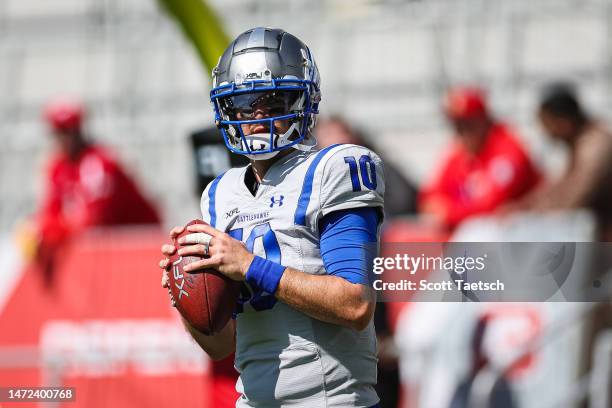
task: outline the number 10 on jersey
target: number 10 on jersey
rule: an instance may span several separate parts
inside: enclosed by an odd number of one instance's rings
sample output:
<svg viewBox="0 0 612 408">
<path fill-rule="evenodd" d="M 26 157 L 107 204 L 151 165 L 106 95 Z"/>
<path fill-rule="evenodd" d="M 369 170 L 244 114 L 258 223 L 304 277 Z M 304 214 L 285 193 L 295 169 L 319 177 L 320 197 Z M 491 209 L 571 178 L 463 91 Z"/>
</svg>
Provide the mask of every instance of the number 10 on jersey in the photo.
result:
<svg viewBox="0 0 612 408">
<path fill-rule="evenodd" d="M 344 161 L 348 164 L 351 178 L 352 188 L 354 192 L 361 191 L 362 189 L 361 185 L 370 190 L 375 190 L 377 187 L 376 171 L 375 164 L 369 155 L 362 155 L 359 159 L 359 165 L 357 165 L 357 161 L 355 157 L 349 156 L 344 157 Z"/>
</svg>

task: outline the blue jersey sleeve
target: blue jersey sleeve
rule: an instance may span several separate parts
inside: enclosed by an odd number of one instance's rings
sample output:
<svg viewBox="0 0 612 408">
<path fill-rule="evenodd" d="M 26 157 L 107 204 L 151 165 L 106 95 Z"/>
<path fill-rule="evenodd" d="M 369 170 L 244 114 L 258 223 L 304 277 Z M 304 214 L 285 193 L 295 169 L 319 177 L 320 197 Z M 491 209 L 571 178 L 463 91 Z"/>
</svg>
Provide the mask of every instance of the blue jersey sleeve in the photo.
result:
<svg viewBox="0 0 612 408">
<path fill-rule="evenodd" d="M 320 249 L 323 262 L 328 274 L 341 277 L 352 283 L 363 284 L 368 284 L 368 267 L 370 258 L 375 256 L 376 244 L 378 240 L 378 227 L 380 216 L 378 208 L 364 207 L 353 209 L 335 211 L 323 217 L 319 224 L 320 238 Z"/>
</svg>

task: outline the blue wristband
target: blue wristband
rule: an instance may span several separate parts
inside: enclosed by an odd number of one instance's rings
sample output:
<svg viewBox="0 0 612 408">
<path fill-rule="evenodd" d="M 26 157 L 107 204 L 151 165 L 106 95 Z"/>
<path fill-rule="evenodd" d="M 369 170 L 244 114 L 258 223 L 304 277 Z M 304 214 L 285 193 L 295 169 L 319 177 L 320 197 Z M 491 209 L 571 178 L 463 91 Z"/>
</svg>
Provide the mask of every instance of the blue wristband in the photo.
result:
<svg viewBox="0 0 612 408">
<path fill-rule="evenodd" d="M 252 286 L 258 287 L 271 294 L 275 293 L 278 287 L 281 278 L 286 268 L 280 264 L 270 261 L 258 256 L 255 256 L 246 274 L 246 281 Z"/>
</svg>

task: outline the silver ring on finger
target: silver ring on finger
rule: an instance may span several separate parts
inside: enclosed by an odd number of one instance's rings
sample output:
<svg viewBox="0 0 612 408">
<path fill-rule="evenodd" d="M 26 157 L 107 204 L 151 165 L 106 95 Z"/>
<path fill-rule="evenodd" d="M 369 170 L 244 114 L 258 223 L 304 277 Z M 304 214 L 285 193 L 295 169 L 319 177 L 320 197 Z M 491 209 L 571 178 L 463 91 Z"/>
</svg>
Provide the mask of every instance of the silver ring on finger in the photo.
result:
<svg viewBox="0 0 612 408">
<path fill-rule="evenodd" d="M 204 256 L 208 258 L 209 256 L 210 258 L 209 246 L 210 248 L 210 240 L 209 240 L 204 244 Z"/>
</svg>

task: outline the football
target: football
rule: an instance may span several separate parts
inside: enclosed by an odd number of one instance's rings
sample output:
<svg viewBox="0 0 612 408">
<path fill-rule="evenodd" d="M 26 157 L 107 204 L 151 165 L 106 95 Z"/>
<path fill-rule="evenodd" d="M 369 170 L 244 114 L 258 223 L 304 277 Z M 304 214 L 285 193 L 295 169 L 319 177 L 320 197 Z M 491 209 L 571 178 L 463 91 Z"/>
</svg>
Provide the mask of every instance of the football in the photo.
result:
<svg viewBox="0 0 612 408">
<path fill-rule="evenodd" d="M 207 335 L 217 334 L 227 323 L 231 317 L 240 291 L 240 282 L 232 280 L 212 269 L 191 273 L 183 272 L 183 266 L 203 258 L 195 256 L 182 257 L 177 254 L 181 246 L 177 243 L 179 238 L 190 233 L 186 230 L 173 241 L 177 251 L 170 259 L 172 265 L 169 274 L 170 291 L 179 312 L 192 326 Z M 201 220 L 193 220 L 185 226 L 196 224 L 206 224 Z"/>
</svg>

